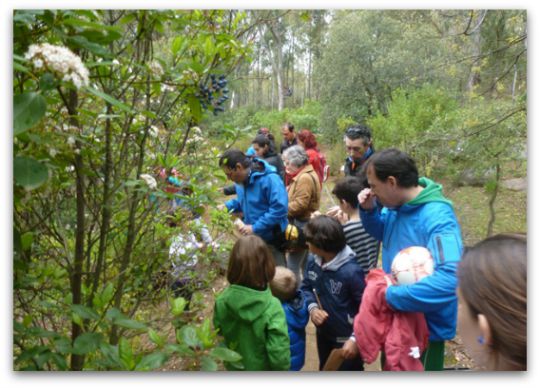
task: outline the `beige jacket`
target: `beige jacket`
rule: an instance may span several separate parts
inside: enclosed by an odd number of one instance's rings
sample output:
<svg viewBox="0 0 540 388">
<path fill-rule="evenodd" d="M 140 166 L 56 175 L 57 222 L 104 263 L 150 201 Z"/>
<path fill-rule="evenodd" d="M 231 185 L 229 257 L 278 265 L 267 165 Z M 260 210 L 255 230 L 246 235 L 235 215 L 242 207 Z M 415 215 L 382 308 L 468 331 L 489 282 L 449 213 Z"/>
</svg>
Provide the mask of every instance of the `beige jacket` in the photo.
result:
<svg viewBox="0 0 540 388">
<path fill-rule="evenodd" d="M 302 169 L 300 173 L 293 178 L 292 181 L 287 188 L 288 194 L 288 218 L 297 218 L 301 220 L 308 220 L 311 214 L 319 209 L 320 203 L 321 188 L 319 179 L 316 172 L 310 164 L 308 164 Z"/>
</svg>

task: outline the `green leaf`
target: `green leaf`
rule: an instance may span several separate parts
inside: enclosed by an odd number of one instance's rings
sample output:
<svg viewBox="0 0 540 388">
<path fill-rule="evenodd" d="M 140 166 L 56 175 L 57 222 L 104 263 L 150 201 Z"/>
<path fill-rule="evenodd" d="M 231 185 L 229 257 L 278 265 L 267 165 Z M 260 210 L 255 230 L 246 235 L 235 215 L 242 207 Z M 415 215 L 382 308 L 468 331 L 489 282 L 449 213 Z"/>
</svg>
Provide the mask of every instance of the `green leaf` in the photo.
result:
<svg viewBox="0 0 540 388">
<path fill-rule="evenodd" d="M 172 301 L 171 311 L 174 316 L 178 316 L 182 314 L 184 311 L 187 304 L 186 300 L 184 298 L 180 297 L 173 300 Z"/>
<path fill-rule="evenodd" d="M 196 122 L 200 121 L 202 114 L 201 105 L 198 99 L 193 95 L 189 95 L 188 98 L 188 104 L 192 115 L 195 119 Z"/>
<path fill-rule="evenodd" d="M 135 330 L 139 330 L 143 331 L 147 329 L 147 326 L 143 323 L 130 319 L 123 318 L 119 318 L 114 321 L 114 324 L 119 326 L 122 327 Z"/>
<path fill-rule="evenodd" d="M 160 367 L 167 361 L 169 357 L 167 354 L 160 352 L 155 352 L 148 355 L 144 356 L 140 362 L 136 365 L 135 370 L 143 371 L 154 370 Z"/>
<path fill-rule="evenodd" d="M 186 357 L 191 357 L 195 356 L 195 352 L 191 349 L 185 345 L 173 344 L 168 344 L 164 347 L 167 352 L 176 353 L 181 356 Z"/>
<path fill-rule="evenodd" d="M 114 287 L 112 283 L 109 283 L 102 292 L 101 295 L 101 299 L 104 304 L 108 303 L 112 298 L 114 293 Z"/>
<path fill-rule="evenodd" d="M 79 316 L 84 319 L 98 320 L 99 318 L 99 314 L 94 310 L 86 306 L 75 304 L 74 303 L 71 307 L 72 311 Z"/>
<path fill-rule="evenodd" d="M 83 36 L 80 35 L 67 38 L 69 39 L 67 40 L 75 46 L 85 49 L 99 56 L 104 56 L 106 57 L 110 55 L 110 52 L 104 47 L 97 43 L 92 42 Z"/>
<path fill-rule="evenodd" d="M 16 136 L 37 124 L 45 114 L 46 110 L 46 102 L 44 97 L 40 94 L 33 92 L 24 93 L 14 96 L 13 105 L 14 135 Z"/>
<path fill-rule="evenodd" d="M 218 347 L 211 350 L 210 354 L 211 356 L 226 362 L 237 362 L 241 360 L 242 360 L 242 356 L 236 352 L 227 348 L 222 347 Z"/>
<path fill-rule="evenodd" d="M 85 87 L 84 89 L 90 93 L 105 100 L 106 101 L 122 110 L 123 110 L 129 113 L 135 113 L 129 106 L 123 103 L 110 95 L 90 87 Z"/>
<path fill-rule="evenodd" d="M 62 337 L 55 340 L 54 339 L 54 344 L 56 351 L 63 354 L 67 354 L 71 352 L 72 348 L 71 346 L 71 342 L 68 338 Z"/>
<path fill-rule="evenodd" d="M 120 361 L 118 347 L 116 346 L 111 345 L 108 343 L 102 342 L 100 345 L 100 350 L 103 355 L 108 362 L 114 365 L 116 365 L 121 366 L 122 364 L 121 359 Z"/>
<path fill-rule="evenodd" d="M 19 156 L 14 159 L 13 165 L 14 171 L 13 170 L 15 182 L 28 190 L 32 190 L 37 188 L 47 181 L 48 177 L 48 167 L 32 158 Z"/>
<path fill-rule="evenodd" d="M 21 237 L 21 246 L 22 250 L 27 250 L 31 247 L 33 240 L 33 233 L 31 232 L 25 232 Z"/>
<path fill-rule="evenodd" d="M 40 77 L 40 89 L 44 91 L 50 90 L 56 87 L 57 83 L 55 78 L 52 73 L 47 72 Z"/>
<path fill-rule="evenodd" d="M 73 354 L 82 355 L 92 352 L 98 349 L 102 340 L 102 335 L 99 333 L 84 333 L 77 337 L 74 342 L 73 347 Z"/>
<path fill-rule="evenodd" d="M 178 53 L 182 46 L 183 40 L 184 40 L 182 36 L 177 36 L 173 41 L 172 43 L 171 50 L 173 54 L 174 55 L 176 55 Z"/>
<path fill-rule="evenodd" d="M 179 338 L 180 342 L 192 348 L 200 347 L 199 346 L 200 344 L 195 328 L 189 325 L 187 325 L 182 327 L 179 331 Z"/>
<path fill-rule="evenodd" d="M 115 320 L 121 318 L 126 318 L 118 309 L 113 307 L 114 308 L 109 309 L 106 314 L 105 317 L 109 320 L 114 323 Z"/>
<path fill-rule="evenodd" d="M 60 371 L 67 371 L 68 369 L 68 367 L 67 362 L 65 357 L 61 355 L 56 353 L 52 353 L 51 358 L 57 366 Z"/>
<path fill-rule="evenodd" d="M 216 362 L 210 357 L 206 356 L 202 356 L 201 359 L 201 370 L 206 371 L 217 371 L 218 366 Z"/>
<path fill-rule="evenodd" d="M 151 341 L 161 348 L 162 347 L 165 345 L 165 341 L 156 331 L 151 328 L 148 330 L 148 334 Z"/>
<path fill-rule="evenodd" d="M 128 370 L 133 370 L 135 366 L 131 344 L 130 345 L 129 341 L 122 337 L 119 341 L 118 348 L 119 356 L 124 366 Z"/>
</svg>

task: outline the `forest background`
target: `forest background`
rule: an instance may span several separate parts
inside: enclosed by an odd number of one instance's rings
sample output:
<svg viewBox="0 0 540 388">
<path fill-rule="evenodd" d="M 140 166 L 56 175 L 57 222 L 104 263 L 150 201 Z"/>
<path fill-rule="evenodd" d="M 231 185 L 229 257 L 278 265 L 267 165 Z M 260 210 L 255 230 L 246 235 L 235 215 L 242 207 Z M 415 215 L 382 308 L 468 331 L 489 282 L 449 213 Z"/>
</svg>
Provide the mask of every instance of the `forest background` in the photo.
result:
<svg viewBox="0 0 540 388">
<path fill-rule="evenodd" d="M 218 186 L 225 182 L 214 161 L 219 151 L 232 144 L 245 149 L 258 126 L 268 126 L 279 138 L 279 126 L 285 119 L 316 131 L 334 172 L 338 170 L 344 154 L 340 134 L 351 122 L 364 121 L 373 127 L 376 148 L 396 145 L 417 157 L 423 172 L 453 185 L 468 179 L 485 193 L 486 215 L 465 239 L 468 244 L 499 230 L 523 230 L 526 224 L 525 212 L 497 221 L 496 200 L 508 192 L 500 185 L 507 178 L 526 177 L 526 13 L 509 11 L 455 11 L 337 12 L 329 17 L 327 13 L 277 10 L 245 14 L 217 13 L 223 22 L 215 24 L 216 14 L 128 12 L 114 20 L 128 27 L 137 44 L 129 47 L 117 45 L 123 31 L 110 24 L 99 37 L 94 32 L 116 16 L 87 12 L 59 15 L 21 13 L 14 27 L 22 29 L 14 47 L 14 96 L 15 121 L 14 162 L 14 300 L 14 335 L 21 345 L 15 366 L 49 369 L 156 369 L 171 356 L 193 357 L 197 367 L 219 368 L 220 362 L 235 355 L 218 349 L 210 325 L 175 321 L 179 334 L 173 343 L 166 343 L 146 315 L 143 307 L 157 297 L 148 288 L 151 275 L 168 264 L 163 248 L 171 234 L 146 207 L 149 188 L 138 178 L 158 164 L 181 169 L 197 183 L 219 178 L 215 185 L 196 185 L 195 203 L 216 203 Z M 93 79 L 101 82 L 79 89 L 30 67 L 23 54 L 32 40 L 26 29 L 38 20 L 44 27 L 39 38 L 56 40 L 80 53 Z M 223 111 L 214 116 L 195 97 L 202 80 L 210 81 L 209 74 L 226 75 L 230 92 Z M 208 212 L 216 236 L 230 228 L 229 220 L 218 212 Z M 171 320 L 180 320 L 182 304 L 171 300 Z M 113 54 L 112 46 L 133 63 L 137 74 Z M 152 350 L 139 348 L 142 336 L 148 336 L 155 345 Z M 193 30 L 180 39 L 167 28 L 171 27 Z M 207 39 L 228 24 L 228 30 L 219 33 L 222 45 Z M 201 128 L 200 136 L 210 141 L 203 143 L 194 138 L 194 126 Z M 59 227 L 77 218 L 84 227 Z M 25 177 L 28 163 L 39 173 Z M 113 231 L 121 225 L 128 228 L 126 236 Z M 85 106 L 74 114 L 70 109 L 79 106 L 79 95 Z M 31 117 L 30 122 L 17 123 L 18 117 Z M 109 183 L 102 175 L 109 164 Z M 194 61 L 181 61 L 186 51 Z M 526 196 L 521 198 L 521 208 L 526 209 Z M 124 83 L 131 83 L 124 91 L 117 88 Z M 113 168 L 107 155 L 116 158 Z M 194 354 L 197 347 L 206 351 Z"/>
</svg>

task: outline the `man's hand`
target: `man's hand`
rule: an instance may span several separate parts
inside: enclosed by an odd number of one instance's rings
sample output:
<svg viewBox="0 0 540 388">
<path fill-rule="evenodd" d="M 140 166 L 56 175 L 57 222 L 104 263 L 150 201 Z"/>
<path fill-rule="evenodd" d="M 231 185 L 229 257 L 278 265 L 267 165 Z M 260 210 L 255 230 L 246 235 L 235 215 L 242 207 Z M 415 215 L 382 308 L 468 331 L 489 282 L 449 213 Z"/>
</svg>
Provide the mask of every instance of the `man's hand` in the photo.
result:
<svg viewBox="0 0 540 388">
<path fill-rule="evenodd" d="M 324 310 L 317 308 L 315 308 L 311 310 L 310 315 L 311 319 L 315 326 L 319 326 L 323 324 L 328 318 L 329 317 L 328 313 Z"/>
<path fill-rule="evenodd" d="M 355 341 L 351 339 L 348 339 L 344 344 L 342 348 L 342 353 L 345 359 L 352 359 L 358 356 L 359 352 L 358 348 Z"/>
<path fill-rule="evenodd" d="M 222 211 L 227 209 L 225 204 L 220 204 L 216 206 L 217 210 Z"/>
<path fill-rule="evenodd" d="M 375 196 L 370 188 L 364 188 L 358 195 L 358 199 L 360 207 L 365 210 L 371 210 L 375 208 L 376 206 L 375 200 Z"/>
<path fill-rule="evenodd" d="M 244 224 L 243 226 L 239 228 L 240 233 L 245 236 L 248 235 L 252 235 L 253 233 L 253 226 L 251 225 Z"/>
</svg>

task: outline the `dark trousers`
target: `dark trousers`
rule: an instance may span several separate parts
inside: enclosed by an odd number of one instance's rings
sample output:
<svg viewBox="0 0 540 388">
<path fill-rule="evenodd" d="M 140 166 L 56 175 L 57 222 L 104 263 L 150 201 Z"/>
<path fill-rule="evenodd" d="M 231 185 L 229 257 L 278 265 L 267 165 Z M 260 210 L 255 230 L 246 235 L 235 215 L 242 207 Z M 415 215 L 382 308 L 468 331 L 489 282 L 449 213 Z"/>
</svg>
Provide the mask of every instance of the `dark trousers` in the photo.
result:
<svg viewBox="0 0 540 388">
<path fill-rule="evenodd" d="M 338 349 L 343 347 L 343 342 L 338 342 L 334 339 L 329 339 L 317 333 L 317 347 L 319 358 L 319 370 L 323 370 L 323 368 L 330 354 L 333 349 Z M 338 371 L 363 371 L 364 369 L 363 360 L 358 356 L 357 358 L 344 360 Z"/>
</svg>

